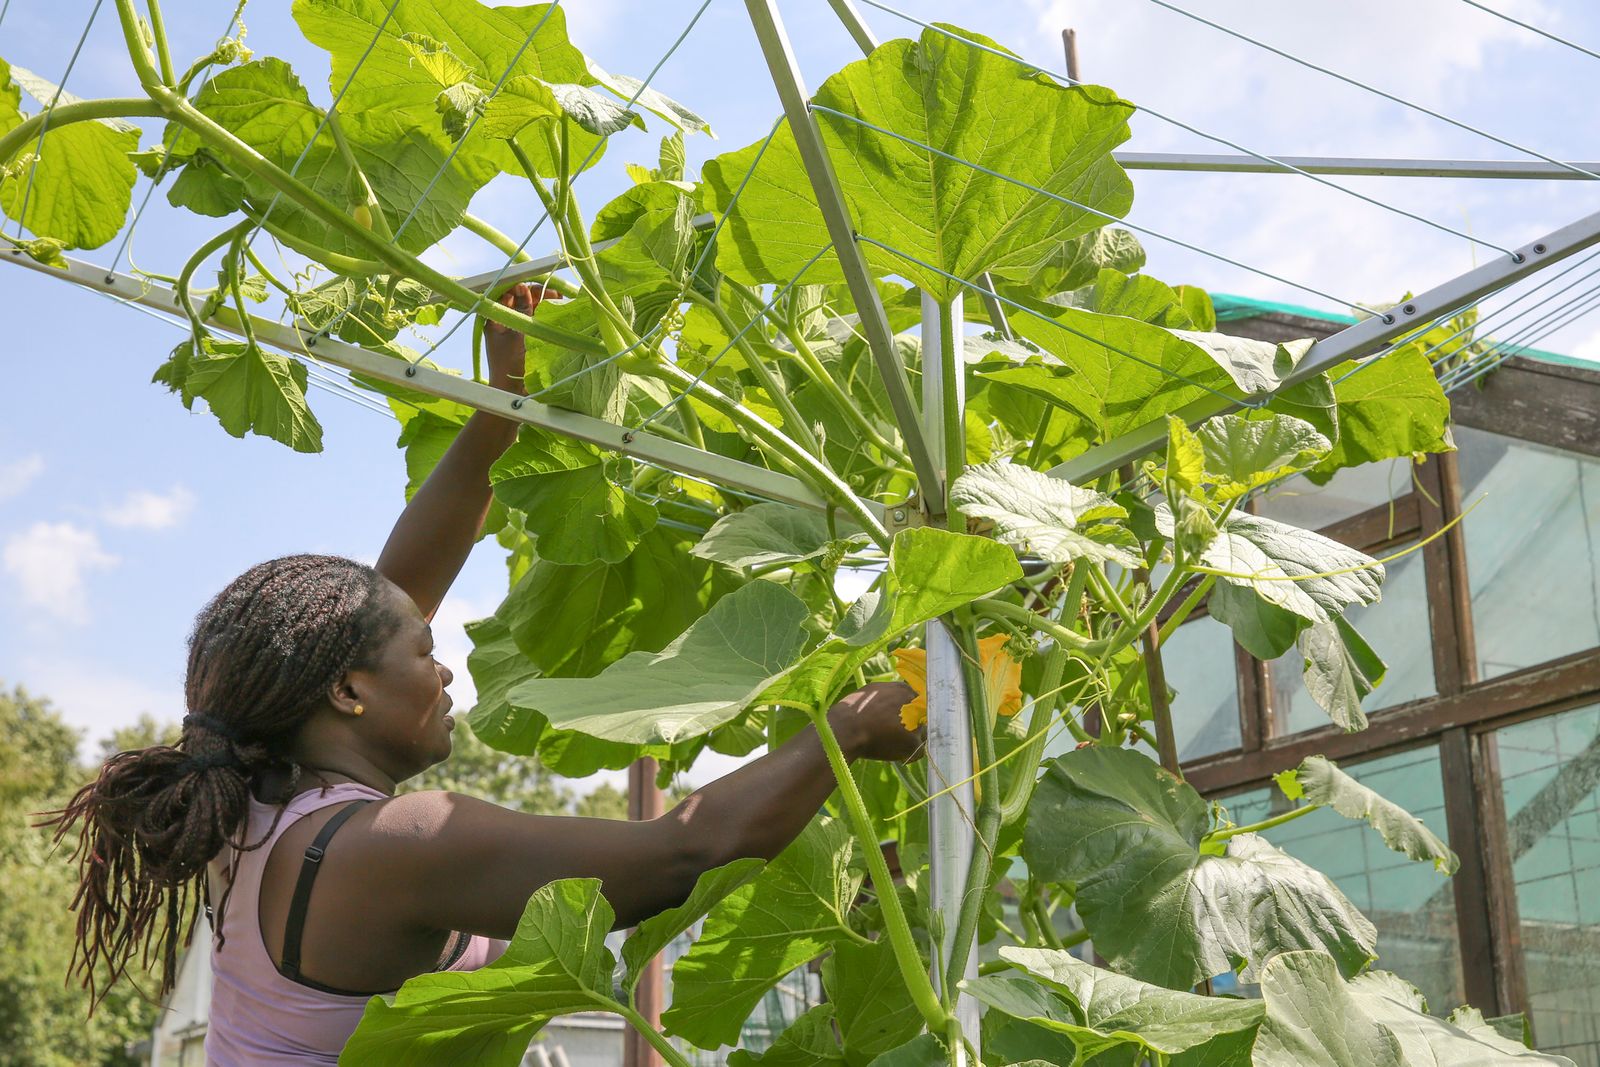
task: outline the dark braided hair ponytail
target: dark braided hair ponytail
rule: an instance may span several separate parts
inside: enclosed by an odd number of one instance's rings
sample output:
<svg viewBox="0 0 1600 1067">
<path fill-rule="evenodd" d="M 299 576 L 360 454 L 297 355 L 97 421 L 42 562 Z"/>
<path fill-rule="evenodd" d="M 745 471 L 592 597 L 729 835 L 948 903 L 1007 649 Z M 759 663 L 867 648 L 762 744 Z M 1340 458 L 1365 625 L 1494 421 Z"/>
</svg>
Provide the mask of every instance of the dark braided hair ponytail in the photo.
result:
<svg viewBox="0 0 1600 1067">
<path fill-rule="evenodd" d="M 369 566 L 334 556 L 296 555 L 258 564 L 232 582 L 200 612 L 190 637 L 185 696 L 189 711 L 179 743 L 119 753 L 105 762 L 96 780 L 81 788 L 62 811 L 51 813 L 57 842 L 76 828 L 80 883 L 72 905 L 78 914 L 73 968 L 97 1005 L 109 984 L 124 976 L 137 957 L 144 968 L 159 957 L 163 994 L 174 985 L 179 950 L 188 940 L 205 894 L 204 879 L 209 863 L 229 844 L 239 853 L 259 847 L 271 832 L 252 845 L 242 841 L 253 784 L 269 769 L 286 774 L 286 788 L 273 801 L 283 804 L 295 794 L 300 771 L 289 755 L 293 737 L 346 671 L 369 666 L 395 622 L 380 596 L 381 577 Z"/>
</svg>

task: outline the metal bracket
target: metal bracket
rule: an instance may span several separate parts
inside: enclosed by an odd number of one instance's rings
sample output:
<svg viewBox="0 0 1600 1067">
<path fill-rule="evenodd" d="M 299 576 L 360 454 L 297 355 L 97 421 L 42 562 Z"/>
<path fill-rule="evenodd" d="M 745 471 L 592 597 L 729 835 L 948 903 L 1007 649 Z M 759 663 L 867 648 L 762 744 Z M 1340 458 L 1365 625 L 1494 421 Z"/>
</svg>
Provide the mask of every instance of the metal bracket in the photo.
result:
<svg viewBox="0 0 1600 1067">
<path fill-rule="evenodd" d="M 718 484 L 796 506 L 825 512 L 829 501 L 797 478 L 568 410 L 548 406 L 481 383 L 327 338 L 319 338 L 313 351 L 294 327 L 251 315 L 250 323 L 257 340 L 290 354 L 310 358 L 407 389 L 456 402 Z M 180 315 L 185 314 L 175 290 L 135 276 L 109 273 L 103 267 L 68 257 L 66 269 L 44 266 L 15 251 L 0 255 L 0 262 L 8 262 L 137 304 Z M 243 328 L 234 312 L 226 309 L 206 320 L 207 325 L 221 332 L 243 337 Z M 883 506 L 869 500 L 866 504 L 882 519 Z"/>
<path fill-rule="evenodd" d="M 1344 362 L 1371 355 L 1389 343 L 1435 319 L 1464 309 L 1487 295 L 1600 243 L 1600 213 L 1593 213 L 1514 250 L 1513 256 L 1497 256 L 1494 260 L 1425 291 L 1382 315 L 1365 319 L 1315 343 L 1278 389 L 1291 387 Z M 1166 418 L 1143 425 L 1051 469 L 1048 473 L 1078 485 L 1087 483 L 1162 446 L 1168 435 Z M 1245 406 L 1245 399 L 1229 400 L 1209 395 L 1193 402 L 1174 413 L 1190 426 Z"/>
<path fill-rule="evenodd" d="M 926 515 L 923 506 L 915 494 L 905 502 L 898 505 L 892 505 L 885 508 L 884 526 L 891 538 L 903 530 L 920 527 L 926 525 Z"/>
</svg>

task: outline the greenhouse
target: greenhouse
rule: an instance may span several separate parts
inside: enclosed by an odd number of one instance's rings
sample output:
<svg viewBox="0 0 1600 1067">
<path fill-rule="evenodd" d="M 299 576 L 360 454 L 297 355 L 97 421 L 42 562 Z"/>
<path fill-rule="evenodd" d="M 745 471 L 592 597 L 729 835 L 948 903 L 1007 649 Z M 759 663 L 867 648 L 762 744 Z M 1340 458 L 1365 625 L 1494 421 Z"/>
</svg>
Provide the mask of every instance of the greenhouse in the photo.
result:
<svg viewBox="0 0 1600 1067">
<path fill-rule="evenodd" d="M 1517 91 L 1535 95 L 1598 54 L 1578 43 L 1584 14 L 1449 0 L 1400 14 L 1455 44 L 1386 42 L 1381 72 L 1348 56 L 1356 15 L 1144 0 L 1113 18 L 1031 3 L 1027 17 L 866 0 L 488 5 L 477 0 L 304 0 L 246 13 L 145 0 L 95 0 L 79 15 L 0 5 L 0 269 L 24 374 L 0 470 L 0 554 L 15 637 L 0 658 L 0 876 L 16 963 L 0 986 L 0 1067 L 64 1063 L 967 1067 L 1600 1064 L 1600 971 L 1587 949 L 1600 886 L 1600 485 L 1600 365 L 1583 320 L 1599 306 L 1600 217 L 1583 198 L 1599 173 L 1532 109 L 1511 112 L 1473 76 L 1526 49 Z M 1420 121 L 1384 156 L 1332 119 L 1315 155 L 1262 149 L 1341 93 Z M 1240 76 L 1209 101 L 1161 98 L 1156 25 Z M 1096 33 L 1139 68 L 1101 84 L 1079 65 Z"/>
</svg>

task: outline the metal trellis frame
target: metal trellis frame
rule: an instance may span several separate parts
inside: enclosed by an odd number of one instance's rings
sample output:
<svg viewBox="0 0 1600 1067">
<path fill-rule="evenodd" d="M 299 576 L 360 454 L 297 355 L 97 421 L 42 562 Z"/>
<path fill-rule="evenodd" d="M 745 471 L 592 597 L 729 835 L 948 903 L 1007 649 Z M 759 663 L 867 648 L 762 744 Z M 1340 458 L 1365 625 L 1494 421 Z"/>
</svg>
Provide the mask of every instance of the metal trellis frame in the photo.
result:
<svg viewBox="0 0 1600 1067">
<path fill-rule="evenodd" d="M 445 399 L 690 475 L 790 505 L 826 511 L 827 500 L 798 478 L 568 410 L 553 407 L 468 379 L 326 338 L 311 351 L 293 326 L 251 315 L 250 324 L 258 341 L 290 354 L 331 364 L 368 378 Z M 110 274 L 101 266 L 68 256 L 66 268 L 48 267 L 14 252 L 0 258 L 43 274 L 161 311 L 183 313 L 175 290 L 129 274 Z M 237 336 L 244 335 L 239 318 L 225 307 L 205 321 L 208 327 Z M 881 519 L 883 506 L 867 503 Z"/>
</svg>

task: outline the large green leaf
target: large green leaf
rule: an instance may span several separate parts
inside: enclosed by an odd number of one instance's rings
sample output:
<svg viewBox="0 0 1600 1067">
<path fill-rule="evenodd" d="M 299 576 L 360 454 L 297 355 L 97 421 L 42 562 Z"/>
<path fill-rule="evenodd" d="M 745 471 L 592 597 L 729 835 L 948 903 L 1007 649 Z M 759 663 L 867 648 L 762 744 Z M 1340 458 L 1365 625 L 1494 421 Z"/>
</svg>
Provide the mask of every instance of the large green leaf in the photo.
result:
<svg viewBox="0 0 1600 1067">
<path fill-rule="evenodd" d="M 675 938 L 691 927 L 724 898 L 757 876 L 765 865 L 759 858 L 743 858 L 701 874 L 689 896 L 682 904 L 644 919 L 622 945 L 621 955 L 625 970 L 621 988 L 631 996 L 647 963 L 662 951 Z"/>
<path fill-rule="evenodd" d="M 852 674 L 887 643 L 909 629 L 992 592 L 1023 575 L 1012 550 L 992 539 L 921 526 L 898 533 L 891 545 L 889 564 L 882 591 L 869 591 L 853 604 L 834 634 L 812 650 L 798 666 L 763 695 L 766 700 L 813 709 L 825 708 Z"/>
<path fill-rule="evenodd" d="M 497 500 L 525 513 L 525 530 L 536 537 L 539 556 L 563 565 L 583 564 L 598 560 L 614 563 L 626 558 L 657 519 L 656 508 L 612 483 L 601 455 L 593 446 L 526 427 L 515 442 L 492 466 L 489 477 Z"/>
<path fill-rule="evenodd" d="M 466 661 L 476 690 L 476 702 L 468 718 L 469 725 L 481 739 L 485 730 L 493 734 L 492 748 L 531 755 L 547 725 L 542 716 L 516 715 L 507 699 L 510 689 L 521 682 L 539 676 L 539 671 L 517 646 L 504 619 L 496 615 L 466 623 L 466 633 L 474 645 Z"/>
<path fill-rule="evenodd" d="M 1364 364 L 1345 363 L 1329 372 L 1337 402 L 1337 425 L 1331 453 L 1310 473 L 1315 481 L 1324 481 L 1340 468 L 1385 459 L 1454 450 L 1448 432 L 1450 405 L 1421 344 L 1414 343 L 1371 359 Z"/>
<path fill-rule="evenodd" d="M 295 72 L 282 60 L 267 57 L 226 70 L 214 76 L 196 96 L 195 106 L 259 153 L 338 206 L 360 203 L 358 178 L 327 129 L 317 136 L 325 113 L 313 104 Z M 456 227 L 475 192 L 495 174 L 494 167 L 465 152 L 454 155 L 436 122 L 426 126 L 386 128 L 382 139 L 346 138 L 352 154 L 371 186 L 391 232 L 399 233 L 397 245 L 410 253 L 422 252 Z M 262 179 L 242 175 L 244 196 L 261 213 L 272 204 L 271 222 L 312 247 L 364 259 L 374 258 L 366 246 L 319 220 Z M 182 159 L 200 149 L 197 135 L 186 131 L 177 138 L 172 152 Z M 351 101 L 347 97 L 340 109 L 340 121 L 355 130 Z M 197 159 L 189 167 L 206 165 Z"/>
<path fill-rule="evenodd" d="M 1029 973 L 1034 980 L 1013 976 L 992 976 L 967 982 L 967 987 L 981 1000 L 1007 1014 L 1069 1035 L 1084 1059 L 1118 1045 L 1130 1043 L 1149 1051 L 1170 1055 L 1205 1044 L 1218 1036 L 1255 1029 L 1264 1015 L 1260 1003 L 1202 996 L 1152 985 L 1109 972 L 1079 960 L 1064 951 L 1003 947 L 1000 957 Z"/>
<path fill-rule="evenodd" d="M 1281 345 L 1233 336 L 1172 329 L 1116 314 L 1105 314 L 1074 307 L 1064 307 L 1034 314 L 1017 313 L 1010 318 L 1015 331 L 1057 360 L 1009 367 L 984 367 L 980 372 L 985 379 L 1018 388 L 1058 406 L 1070 425 L 1067 455 L 1082 452 L 1092 445 L 1162 418 L 1193 401 L 1209 395 L 1260 395 L 1276 388 L 1304 355 L 1307 344 Z"/>
<path fill-rule="evenodd" d="M 201 338 L 198 353 L 192 340 L 182 343 L 157 371 L 152 380 L 166 385 L 190 407 L 195 398 L 202 398 L 230 436 L 242 437 L 248 432 L 274 439 L 300 452 L 321 452 L 323 430 L 306 402 L 307 374 L 305 364 L 242 341 L 228 341 L 206 336 Z"/>
<path fill-rule="evenodd" d="M 1276 782 L 1289 800 L 1305 799 L 1311 803 L 1329 807 L 1347 818 L 1365 821 L 1377 831 L 1388 847 L 1418 861 L 1431 863 L 1441 873 L 1453 875 L 1459 866 L 1459 857 L 1416 817 L 1359 782 L 1322 755 L 1308 756 L 1297 768 L 1275 775 Z"/>
<path fill-rule="evenodd" d="M 871 1067 L 942 1067 L 949 1062 L 949 1052 L 939 1038 L 932 1034 L 924 1033 L 895 1049 L 887 1051 L 872 1061 Z M 1014 1067 L 1038 1067 L 1038 1065 L 1019 1064 Z"/>
<path fill-rule="evenodd" d="M 967 517 L 993 521 L 996 539 L 1060 564 L 1083 558 L 1095 563 L 1111 562 L 1130 568 L 1138 565 L 1137 543 L 1130 532 L 1110 521 L 1126 518 L 1126 510 L 1103 494 L 1085 489 L 1018 464 L 996 461 L 966 470 L 951 486 L 951 499 Z"/>
<path fill-rule="evenodd" d="M 1426 1014 L 1426 1004 L 1415 988 L 1390 973 L 1375 971 L 1345 982 L 1331 958 L 1316 952 L 1293 952 L 1278 956 L 1266 966 L 1260 982 L 1267 1013 L 1255 1043 L 1254 1062 L 1258 1067 L 1495 1067 L 1520 1063 L 1572 1067 L 1567 1057 L 1533 1051 L 1499 1034 L 1479 1017 L 1460 1016 L 1462 1025 Z"/>
<path fill-rule="evenodd" d="M 807 1010 L 776 1038 L 766 1051 L 758 1053 L 739 1048 L 728 1054 L 727 1067 L 827 1067 L 832 1064 L 842 1067 L 846 1061 L 835 1037 L 833 1028 L 835 1004 L 823 1003 Z"/>
<path fill-rule="evenodd" d="M 15 177 L 0 178 L 0 207 L 11 219 L 18 219 L 26 200 L 26 214 L 18 220 L 37 237 L 54 239 L 67 248 L 96 248 L 110 241 L 122 229 L 138 172 L 128 154 L 138 150 L 140 129 L 120 119 L 102 119 L 47 128 L 42 146 L 35 137 L 9 162 L 15 164 L 31 158 L 31 164 L 19 167 Z M 20 87 L 43 106 L 75 104 L 80 99 L 21 67 L 11 67 L 0 59 L 0 135 L 18 126 L 24 117 L 18 108 Z"/>
<path fill-rule="evenodd" d="M 820 513 L 776 503 L 759 503 L 740 511 L 730 513 L 718 519 L 691 551 L 694 555 L 742 570 L 810 561 L 826 555 L 834 545 L 845 546 L 845 542 L 835 542 L 825 519 Z"/>
<path fill-rule="evenodd" d="M 786 975 L 849 937 L 845 917 L 859 889 L 862 875 L 851 867 L 852 839 L 842 823 L 818 819 L 764 870 L 711 909 L 699 939 L 673 966 L 673 1000 L 661 1019 L 666 1031 L 707 1049 L 737 1043 L 743 1021 L 764 995 Z"/>
<path fill-rule="evenodd" d="M 802 624 L 811 612 L 799 598 L 773 582 L 757 581 L 724 598 L 661 653 L 633 652 L 593 678 L 537 678 L 513 687 L 508 698 L 514 707 L 539 712 L 556 726 L 603 739 L 634 744 L 675 741 L 703 734 L 735 717 L 799 659 L 806 636 Z"/>
<path fill-rule="evenodd" d="M 1109 153 L 1127 137 L 1132 106 L 1101 87 L 1065 88 L 1010 61 L 929 30 L 918 41 L 892 40 L 823 82 L 814 103 L 858 118 L 1107 214 L 1120 217 L 1132 203 L 1131 184 Z M 816 116 L 856 226 L 863 233 L 932 265 L 933 271 L 871 245 L 862 246 L 877 275 L 901 275 L 942 301 L 962 290 L 940 271 L 968 280 L 984 272 L 1023 282 L 1060 257 L 1068 241 L 1099 228 L 1105 218 L 830 114 Z M 778 132 L 730 216 L 719 245 L 718 267 L 746 283 L 786 282 L 829 240 L 792 134 L 786 124 Z M 760 148 L 759 144 L 709 161 L 703 170 L 712 205 L 724 212 Z M 817 263 L 808 281 L 840 281 L 837 260 L 830 256 Z M 988 45 L 980 35 L 956 31 Z"/>
<path fill-rule="evenodd" d="M 1203 979 L 1240 968 L 1249 977 L 1276 953 L 1314 947 L 1333 953 L 1346 973 L 1354 974 L 1375 956 L 1375 930 L 1326 877 L 1248 833 L 1228 840 L 1225 851 L 1201 846 L 1210 822 L 1209 804 L 1193 789 L 1139 753 L 1093 745 L 1050 761 L 1031 801 L 1022 852 L 1035 876 L 1077 887 L 1076 906 L 1099 951 L 1117 971 L 1169 988 L 1188 989 Z"/>
<path fill-rule="evenodd" d="M 1330 622 L 1351 606 L 1377 603 L 1385 568 L 1367 555 L 1324 536 L 1265 517 L 1235 511 L 1220 528 L 1220 534 L 1201 556 L 1200 563 L 1223 573 L 1218 582 L 1249 588 L 1263 599 L 1313 623 Z M 1165 536 L 1173 536 L 1171 512 L 1161 505 L 1156 511 L 1158 529 Z"/>
<path fill-rule="evenodd" d="M 373 997 L 338 1061 L 346 1067 L 430 1067 L 469 1063 L 486 1067 L 516 1067 L 534 1034 L 552 1017 L 577 1011 L 615 1010 L 610 981 L 614 960 L 604 941 L 615 919 L 611 908 L 600 894 L 599 879 L 569 879 L 550 883 L 533 893 L 505 955 L 482 969 L 468 972 L 434 971 L 409 980 L 394 995 Z"/>
<path fill-rule="evenodd" d="M 1028 285 L 1034 292 L 1045 295 L 1078 289 L 1094 282 L 1102 270 L 1110 270 L 1126 275 L 1133 275 L 1145 265 L 1146 253 L 1136 236 L 1130 231 L 1116 226 L 1106 226 L 1066 243 L 1039 266 Z"/>
<path fill-rule="evenodd" d="M 845 1063 L 852 1067 L 864 1067 L 881 1054 L 910 1040 L 922 1030 L 924 1022 L 902 979 L 892 947 L 886 939 L 867 944 L 852 942 L 840 943 L 822 966 L 823 984 L 830 1002 L 836 1006 L 835 1020 L 843 1042 Z"/>
</svg>

